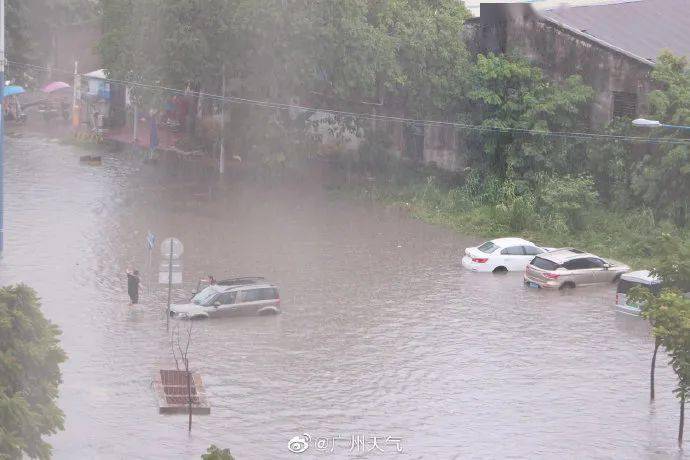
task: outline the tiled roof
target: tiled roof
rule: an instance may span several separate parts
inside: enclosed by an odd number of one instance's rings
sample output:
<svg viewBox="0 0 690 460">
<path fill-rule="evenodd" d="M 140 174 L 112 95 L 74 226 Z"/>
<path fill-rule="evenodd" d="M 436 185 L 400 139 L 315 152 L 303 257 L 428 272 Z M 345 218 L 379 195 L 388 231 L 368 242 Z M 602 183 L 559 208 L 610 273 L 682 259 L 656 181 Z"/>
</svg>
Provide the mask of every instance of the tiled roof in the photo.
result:
<svg viewBox="0 0 690 460">
<path fill-rule="evenodd" d="M 648 62 L 653 63 L 662 51 L 669 50 L 674 54 L 690 57 L 690 0 L 630 0 L 616 3 L 543 9 L 538 12 L 548 20 L 562 25 Z"/>
</svg>

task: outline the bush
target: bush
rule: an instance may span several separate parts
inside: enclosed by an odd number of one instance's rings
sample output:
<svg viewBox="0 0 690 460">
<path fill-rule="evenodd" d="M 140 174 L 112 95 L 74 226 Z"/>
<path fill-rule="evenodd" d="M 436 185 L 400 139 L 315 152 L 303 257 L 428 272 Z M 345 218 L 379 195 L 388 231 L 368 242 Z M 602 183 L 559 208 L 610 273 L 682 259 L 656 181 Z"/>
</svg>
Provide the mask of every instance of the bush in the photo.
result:
<svg viewBox="0 0 690 460">
<path fill-rule="evenodd" d="M 377 172 L 381 172 L 385 173 L 390 172 L 393 159 L 390 151 L 392 146 L 392 142 L 388 133 L 379 130 L 368 132 L 358 149 L 359 159 L 361 164 L 369 173 Z"/>
<path fill-rule="evenodd" d="M 513 231 L 518 232 L 527 229 L 536 219 L 536 215 L 533 195 L 529 193 L 517 194 L 515 182 L 510 181 L 505 181 L 497 193 L 500 197 L 497 204 L 494 208 L 494 217 L 496 223 Z"/>
<path fill-rule="evenodd" d="M 546 222 L 564 222 L 570 230 L 582 230 L 586 224 L 586 216 L 588 211 L 599 202 L 597 193 L 594 187 L 594 181 L 588 176 L 542 176 L 537 181 L 536 202 L 536 208 L 543 220 L 547 218 Z"/>
<path fill-rule="evenodd" d="M 206 453 L 201 456 L 202 460 L 235 460 L 231 453 L 229 449 L 222 449 L 214 445 L 212 445 L 207 449 Z"/>
</svg>

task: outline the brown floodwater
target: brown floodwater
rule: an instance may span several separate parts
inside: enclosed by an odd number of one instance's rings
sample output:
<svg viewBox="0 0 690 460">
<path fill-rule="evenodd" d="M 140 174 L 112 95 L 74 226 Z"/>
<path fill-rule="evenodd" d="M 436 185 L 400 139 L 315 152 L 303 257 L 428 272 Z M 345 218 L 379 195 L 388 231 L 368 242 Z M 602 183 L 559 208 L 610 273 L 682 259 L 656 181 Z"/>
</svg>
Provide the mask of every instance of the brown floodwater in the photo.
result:
<svg viewBox="0 0 690 460">
<path fill-rule="evenodd" d="M 682 458 L 676 445 L 678 404 L 671 392 L 676 381 L 663 356 L 658 363 L 656 403 L 648 401 L 648 373 L 652 344 L 646 323 L 614 313 L 614 286 L 578 289 L 565 293 L 525 289 L 519 273 L 497 276 L 466 272 L 459 263 L 463 248 L 481 241 L 417 221 L 383 205 L 340 199 L 314 180 L 231 179 L 219 185 L 202 171 L 167 165 L 147 166 L 129 152 L 103 153 L 102 167 L 79 164 L 80 149 L 32 136 L 8 138 L 6 165 L 6 248 L 0 263 L 1 283 L 25 282 L 39 291 L 45 314 L 62 329 L 62 345 L 70 358 L 64 365 L 59 404 L 66 414 L 65 431 L 50 438 L 56 459 L 110 458 L 143 459 L 197 458 L 212 443 L 229 448 L 238 459 L 378 457 L 413 458 Z M 280 287 L 284 313 L 271 317 L 241 317 L 194 322 L 189 362 L 204 378 L 212 407 L 210 416 L 195 416 L 192 434 L 187 434 L 185 415 L 159 415 L 151 385 L 156 370 L 174 366 L 164 314 L 166 288 L 153 282 L 145 285 L 140 308 L 128 308 L 124 270 L 130 265 L 146 269 L 145 234 L 150 229 L 160 239 L 174 235 L 184 242 L 184 284 L 173 291 L 174 300 L 185 301 L 198 278 L 210 273 L 218 277 L 243 274 L 264 275 Z M 288 451 L 288 440 L 305 432 L 312 438 L 308 450 L 298 456 Z M 376 436 L 381 451 L 363 452 L 353 437 L 366 440 L 368 450 Z M 338 437 L 335 447 L 315 443 L 317 439 Z M 151 274 L 155 275 L 162 256 L 155 250 Z M 397 454 L 394 438 L 400 438 L 403 454 Z"/>
</svg>

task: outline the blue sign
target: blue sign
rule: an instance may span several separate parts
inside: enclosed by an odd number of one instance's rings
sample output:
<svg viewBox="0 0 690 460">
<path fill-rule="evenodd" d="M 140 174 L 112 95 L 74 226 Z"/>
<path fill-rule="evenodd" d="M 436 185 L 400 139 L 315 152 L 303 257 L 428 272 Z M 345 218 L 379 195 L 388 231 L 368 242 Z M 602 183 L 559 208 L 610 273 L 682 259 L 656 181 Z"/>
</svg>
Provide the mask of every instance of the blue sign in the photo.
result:
<svg viewBox="0 0 690 460">
<path fill-rule="evenodd" d="M 151 250 L 153 249 L 155 245 L 156 239 L 155 235 L 150 231 L 148 231 L 146 238 L 146 244 L 148 249 Z"/>
</svg>

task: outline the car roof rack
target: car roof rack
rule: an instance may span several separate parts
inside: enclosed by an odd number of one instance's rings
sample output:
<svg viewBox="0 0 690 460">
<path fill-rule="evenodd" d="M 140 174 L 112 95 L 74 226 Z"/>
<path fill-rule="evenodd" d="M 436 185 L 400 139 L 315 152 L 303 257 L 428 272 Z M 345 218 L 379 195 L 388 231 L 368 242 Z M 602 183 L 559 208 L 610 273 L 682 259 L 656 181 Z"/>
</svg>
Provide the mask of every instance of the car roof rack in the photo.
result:
<svg viewBox="0 0 690 460">
<path fill-rule="evenodd" d="M 266 281 L 264 277 L 254 276 L 245 276 L 243 277 L 239 277 L 222 280 L 217 281 L 216 284 L 220 286 L 234 286 L 239 285 L 254 284 Z"/>
</svg>

